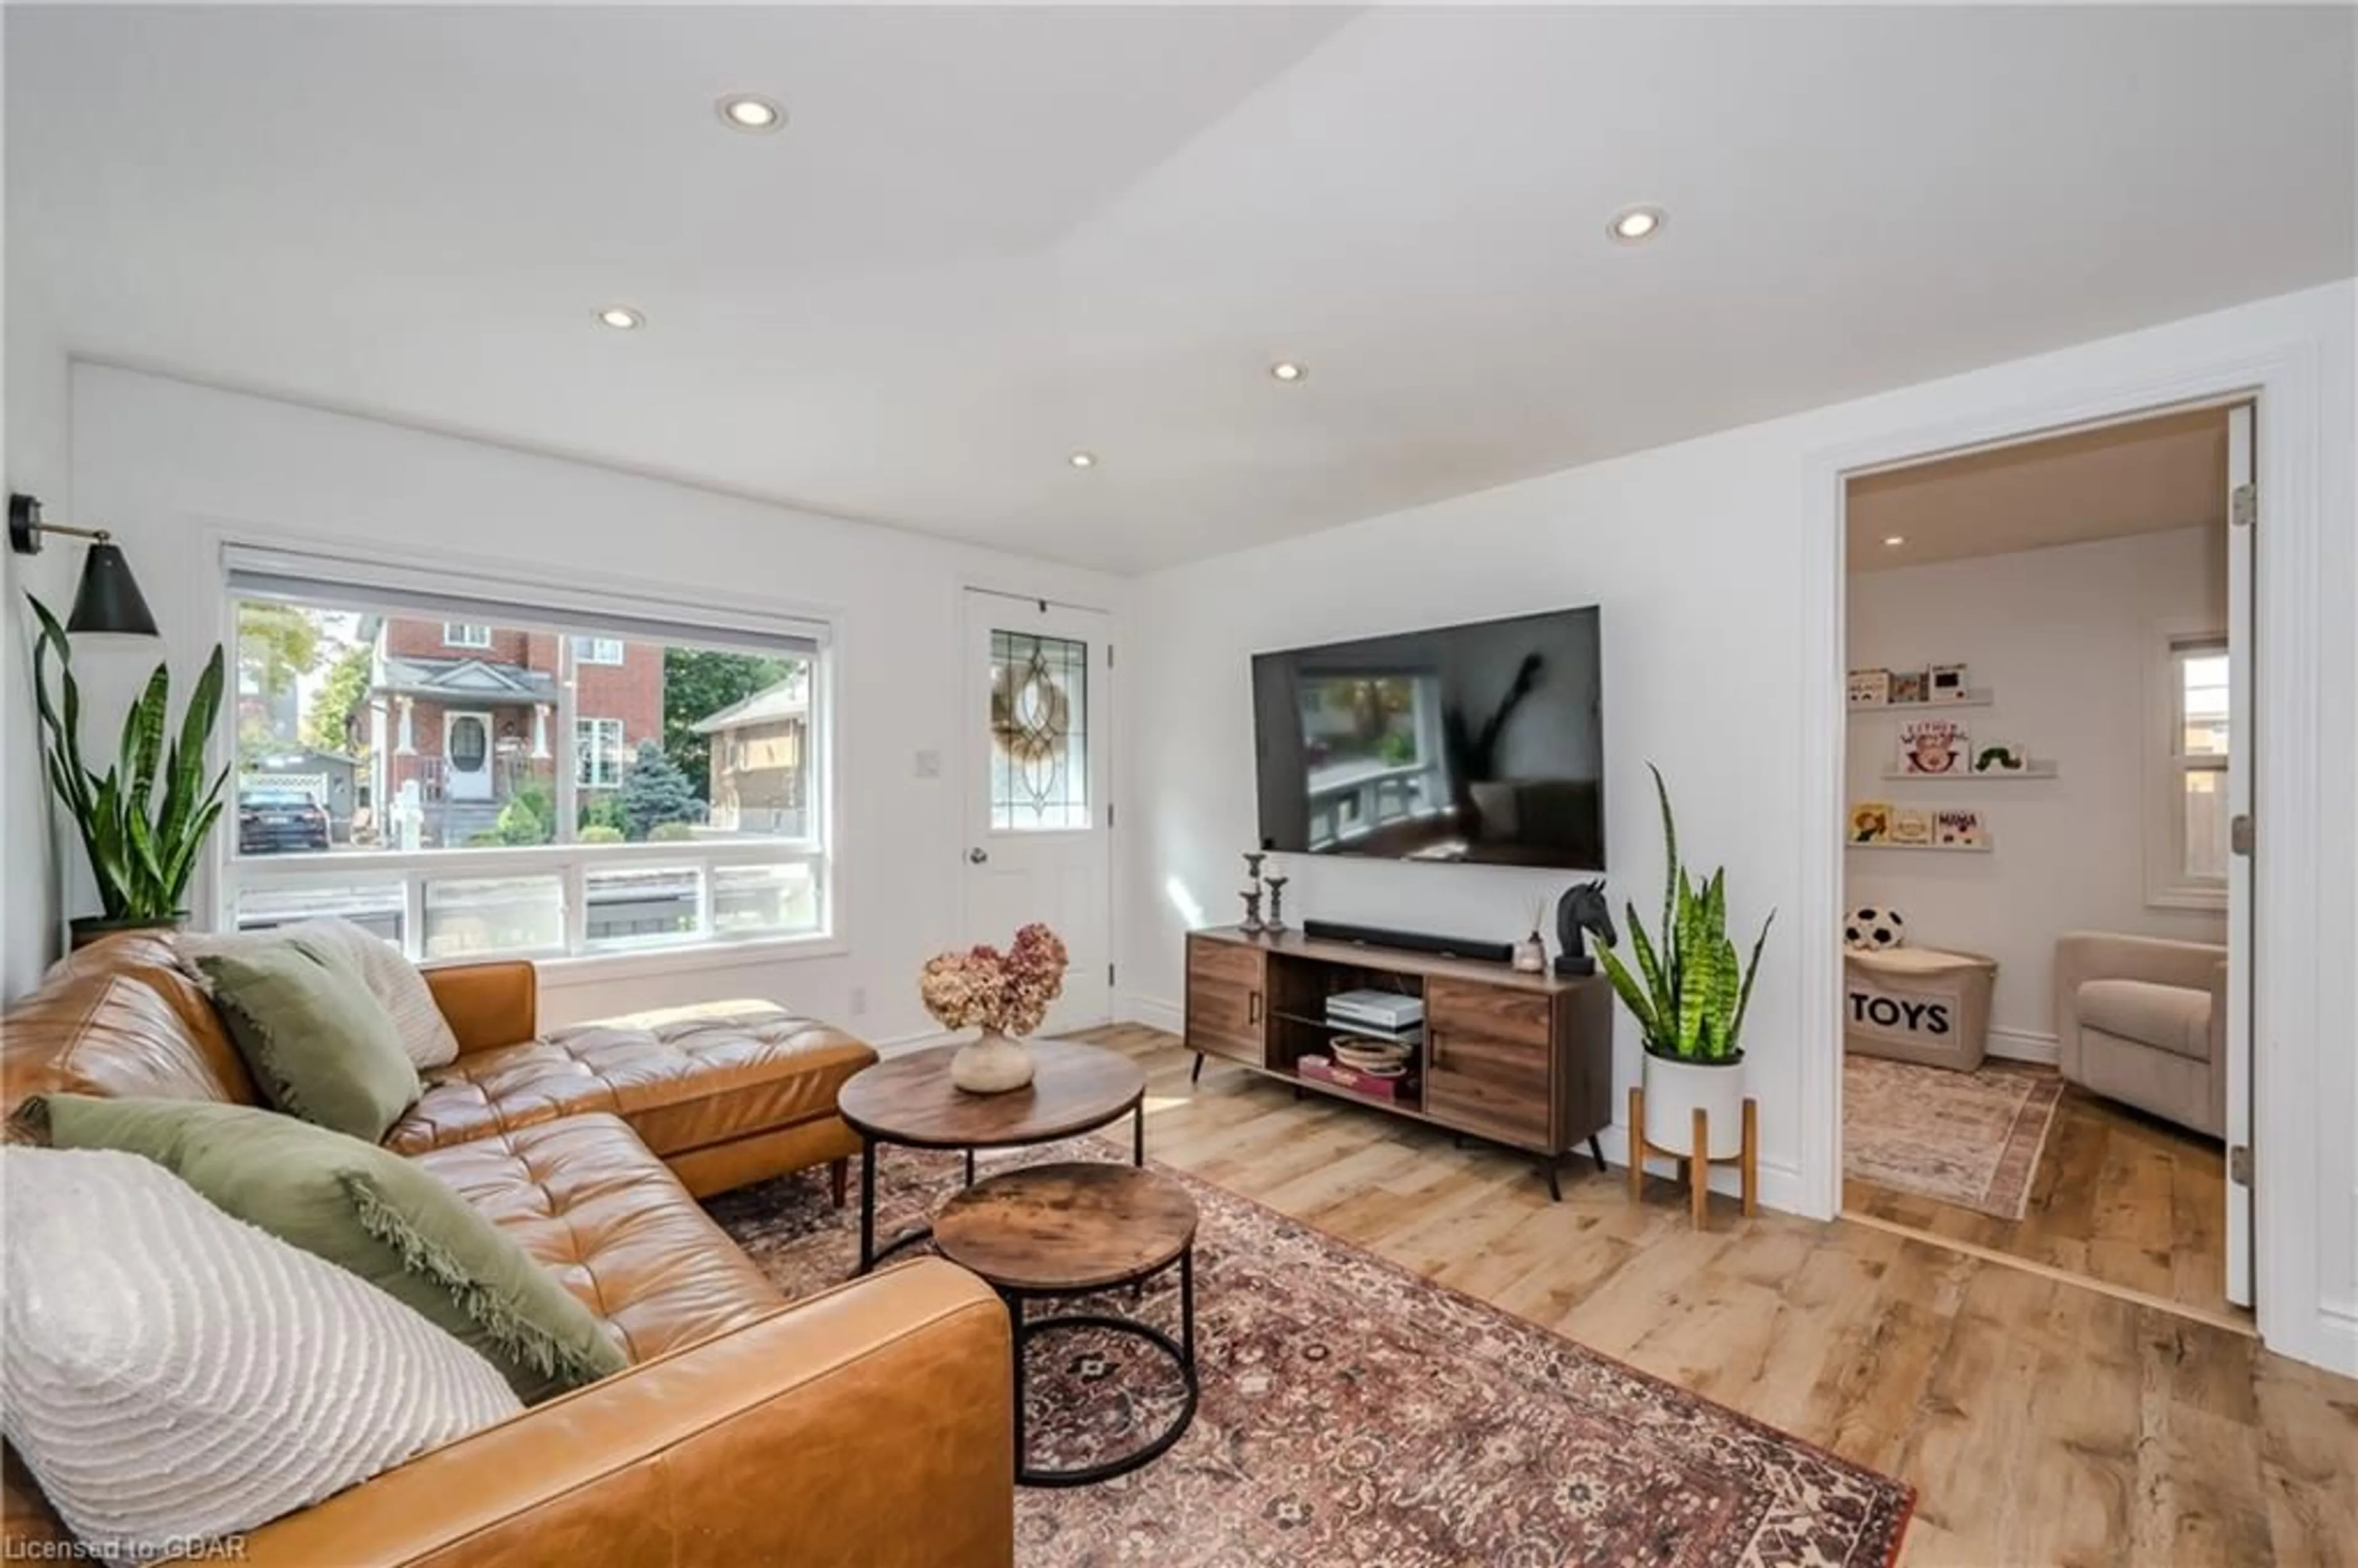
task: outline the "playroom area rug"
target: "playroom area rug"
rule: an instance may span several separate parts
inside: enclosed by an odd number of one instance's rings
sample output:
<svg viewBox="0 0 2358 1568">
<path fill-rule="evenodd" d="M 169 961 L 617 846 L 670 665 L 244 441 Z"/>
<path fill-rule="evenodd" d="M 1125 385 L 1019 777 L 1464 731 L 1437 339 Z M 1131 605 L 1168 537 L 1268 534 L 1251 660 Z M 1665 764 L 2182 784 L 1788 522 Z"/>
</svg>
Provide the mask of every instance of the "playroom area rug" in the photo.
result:
<svg viewBox="0 0 2358 1568">
<path fill-rule="evenodd" d="M 1845 1177 L 1961 1206 L 2006 1221 L 2023 1217 L 2038 1162 L 2047 1142 L 2062 1093 L 2062 1079 L 2052 1068 L 1988 1059 L 1973 1074 L 1853 1054 L 1845 1055 L 1844 1087 L 1844 1168 Z"/>
</svg>

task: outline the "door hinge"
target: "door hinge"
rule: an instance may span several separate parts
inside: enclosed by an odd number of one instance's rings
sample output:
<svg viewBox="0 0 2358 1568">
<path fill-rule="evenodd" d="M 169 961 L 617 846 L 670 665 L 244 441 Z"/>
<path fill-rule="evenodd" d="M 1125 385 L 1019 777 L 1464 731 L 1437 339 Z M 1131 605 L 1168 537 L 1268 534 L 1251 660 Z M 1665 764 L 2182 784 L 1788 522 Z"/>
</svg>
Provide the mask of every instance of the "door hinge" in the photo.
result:
<svg viewBox="0 0 2358 1568">
<path fill-rule="evenodd" d="M 1107 656 L 1107 663 L 1109 669 L 1115 665 L 1115 645 L 1109 643 L 1106 649 Z"/>
<path fill-rule="evenodd" d="M 2256 522 L 2256 491 L 2255 482 L 2246 482 L 2234 488 L 2231 494 L 2231 523 L 2237 527 L 2253 527 Z"/>
<path fill-rule="evenodd" d="M 2230 1147 L 2227 1160 L 2229 1179 L 2236 1185 L 2247 1188 L 2253 1186 L 2253 1165 L 2252 1150 L 2248 1144 L 2236 1144 Z"/>
<path fill-rule="evenodd" d="M 1108 983 L 1109 987 L 1114 985 L 1116 978 L 1116 966 L 1110 962 L 1108 966 Z"/>
<path fill-rule="evenodd" d="M 1116 807 L 1114 804 L 1109 802 L 1107 807 L 1107 825 L 1109 829 L 1115 826 L 1116 820 Z"/>
<path fill-rule="evenodd" d="M 2232 817 L 2230 825 L 2230 846 L 2232 853 L 2247 859 L 2254 854 L 2255 830 L 2253 816 L 2247 813 L 2240 813 Z"/>
</svg>

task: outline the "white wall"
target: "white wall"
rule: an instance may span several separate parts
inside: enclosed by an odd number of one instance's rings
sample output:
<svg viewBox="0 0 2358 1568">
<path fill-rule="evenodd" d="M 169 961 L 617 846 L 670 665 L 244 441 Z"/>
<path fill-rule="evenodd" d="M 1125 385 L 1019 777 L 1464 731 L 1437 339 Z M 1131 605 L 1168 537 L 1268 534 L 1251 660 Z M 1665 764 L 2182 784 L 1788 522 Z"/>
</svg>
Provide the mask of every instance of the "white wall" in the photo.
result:
<svg viewBox="0 0 2358 1568">
<path fill-rule="evenodd" d="M 2053 939 L 2066 930 L 2091 929 L 2223 943 L 2223 914 L 2147 906 L 2143 850 L 2150 777 L 2151 676 L 2165 630 L 2225 629 L 2225 544 L 2217 530 L 2190 529 L 1851 576 L 1848 595 L 1849 665 L 1899 669 L 1962 661 L 1973 685 L 1991 688 L 1994 704 L 1940 713 L 1966 724 L 1975 743 L 2011 739 L 2059 769 L 2056 780 L 1888 782 L 1903 713 L 1862 709 L 1849 718 L 1848 799 L 1920 807 L 1970 806 L 1981 810 L 1994 846 L 1990 854 L 1941 855 L 1872 849 L 1847 849 L 1845 908 L 1866 903 L 1900 910 L 1913 945 L 1975 951 L 1999 961 L 1990 1045 L 2003 1054 L 2055 1059 L 2050 980 Z"/>
<path fill-rule="evenodd" d="M 1659 762 L 1672 785 L 1686 857 L 1728 867 L 1732 925 L 1747 929 L 1773 904 L 1791 908 L 1813 877 L 1793 825 L 1826 803 L 1801 798 L 1803 705 L 1820 702 L 1801 606 L 1834 596 L 1802 578 L 1815 476 L 1833 455 L 1860 445 L 2171 375 L 2181 366 L 2284 351 L 2316 368 L 2314 487 L 2325 531 L 2316 589 L 2324 684 L 2317 720 L 2318 906 L 2311 929 L 2325 954 L 2358 954 L 2358 797 L 2349 691 L 2358 680 L 2358 531 L 2353 528 L 2353 323 L 2358 284 L 2343 283 L 1566 471 L 1153 575 L 1134 584 L 1129 776 L 1144 792 L 1123 929 L 1126 1005 L 1133 1016 L 1166 1023 L 1176 1018 L 1188 909 L 1227 923 L 1255 823 L 1248 654 L 1424 624 L 1594 602 L 1603 605 L 1609 858 L 1616 898 L 1656 899 L 1663 860 L 1643 764 Z M 2291 1314 L 2288 1348 L 2358 1366 L 2358 1163 L 2347 1129 L 2358 1120 L 2358 1083 L 2343 1023 L 2358 1011 L 2358 963 L 2321 964 L 2297 1012 L 2328 1022 L 2333 1049 L 2305 1036 L 2271 1044 L 2309 1086 L 2317 1169 L 2278 1188 L 2314 1232 L 2315 1287 L 2264 1311 Z M 1296 860 L 1301 909 L 1311 914 L 1509 936 L 1559 878 L 1498 870 Z M 1836 1042 L 1801 1039 L 1800 945 L 1835 937 L 1781 926 L 1771 941 L 1748 1026 L 1748 1087 L 1760 1101 L 1764 1198 L 1780 1207 L 1807 1208 L 1800 1160 L 1804 1054 L 1834 1052 Z M 1639 1044 L 1625 1019 L 1617 1043 L 1617 1106 L 1639 1071 Z"/>
<path fill-rule="evenodd" d="M 966 580 L 1118 611 L 1120 584 L 1103 577 L 514 450 L 119 370 L 76 364 L 71 374 L 70 427 L 75 505 L 116 532 L 158 618 L 176 671 L 194 671 L 219 633 L 220 568 L 202 545 L 208 530 L 255 531 L 412 550 L 423 558 L 540 568 L 597 586 L 622 583 L 676 597 L 709 593 L 828 609 L 838 631 L 837 903 L 849 952 L 834 957 L 600 979 L 594 967 L 552 979 L 543 1008 L 552 1022 L 673 1002 L 752 995 L 773 997 L 883 1042 L 931 1031 L 914 989 L 922 959 L 957 939 L 962 842 L 953 777 L 919 778 L 914 755 L 925 749 L 953 756 L 960 740 L 958 599 Z M 113 655 L 134 673 L 153 665 L 153 648 Z M 30 852 L 12 812 L 8 858 Z M 867 991 L 866 1015 L 851 1012 L 852 989 Z M 12 979 L 26 957 L 10 953 Z"/>
</svg>

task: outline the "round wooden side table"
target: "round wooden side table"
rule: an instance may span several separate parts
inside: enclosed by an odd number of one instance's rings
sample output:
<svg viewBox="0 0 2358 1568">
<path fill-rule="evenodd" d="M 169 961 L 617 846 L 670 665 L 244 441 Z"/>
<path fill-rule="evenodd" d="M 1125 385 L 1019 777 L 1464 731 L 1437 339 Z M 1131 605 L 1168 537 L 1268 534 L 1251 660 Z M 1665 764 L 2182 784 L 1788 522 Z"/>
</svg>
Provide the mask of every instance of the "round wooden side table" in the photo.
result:
<svg viewBox="0 0 2358 1568">
<path fill-rule="evenodd" d="M 871 1271 L 881 1258 L 925 1238 L 932 1231 L 922 1226 L 880 1248 L 875 1240 L 877 1155 L 880 1144 L 966 1152 L 966 1184 L 974 1185 L 976 1151 L 1049 1143 L 1133 1116 L 1133 1162 L 1143 1165 L 1145 1071 L 1131 1057 L 1106 1048 L 1067 1041 L 1034 1040 L 1026 1044 L 1036 1064 L 1033 1081 L 1022 1088 L 985 1096 L 961 1090 L 951 1081 L 949 1065 L 959 1045 L 936 1046 L 884 1059 L 855 1074 L 838 1089 L 837 1111 L 862 1140 L 858 1275 Z"/>
<path fill-rule="evenodd" d="M 1039 1487 L 1094 1484 L 1142 1467 L 1168 1450 L 1192 1424 L 1200 1392 L 1195 1361 L 1193 1250 L 1198 1211 L 1184 1186 L 1169 1176 L 1141 1168 L 1105 1163 L 1059 1162 L 1024 1168 L 987 1178 L 951 1199 L 936 1220 L 933 1238 L 940 1254 L 983 1278 L 1006 1302 L 1013 1328 L 1014 1442 L 1017 1482 Z M 1094 1465 L 1057 1468 L 1033 1465 L 1028 1457 L 1026 1351 L 1042 1333 L 1083 1328 L 1135 1338 L 1157 1348 L 1175 1365 L 1184 1390 L 1180 1407 L 1168 1426 L 1132 1451 Z M 1092 1295 L 1127 1286 L 1136 1288 L 1175 1264 L 1179 1277 L 1180 1330 L 1178 1338 L 1138 1318 L 1100 1312 L 1071 1312 L 1027 1317 L 1027 1303 Z"/>
</svg>

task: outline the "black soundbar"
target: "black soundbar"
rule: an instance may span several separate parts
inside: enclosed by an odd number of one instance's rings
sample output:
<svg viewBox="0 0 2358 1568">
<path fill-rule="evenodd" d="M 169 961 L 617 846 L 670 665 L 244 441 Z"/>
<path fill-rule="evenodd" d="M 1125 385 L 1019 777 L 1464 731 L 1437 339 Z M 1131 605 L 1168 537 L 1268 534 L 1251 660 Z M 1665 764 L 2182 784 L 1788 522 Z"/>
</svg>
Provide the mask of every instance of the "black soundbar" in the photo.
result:
<svg viewBox="0 0 2358 1568">
<path fill-rule="evenodd" d="M 1466 959 L 1508 963 L 1513 959 L 1513 944 L 1465 939 L 1422 933 L 1357 925 L 1316 920 L 1305 920 L 1302 928 L 1307 938 L 1409 950 Z"/>
</svg>

